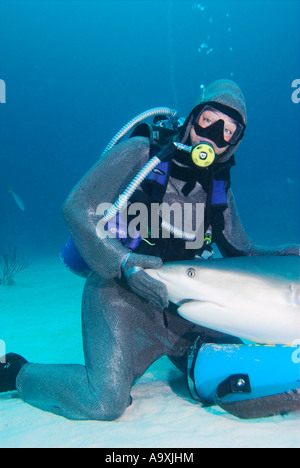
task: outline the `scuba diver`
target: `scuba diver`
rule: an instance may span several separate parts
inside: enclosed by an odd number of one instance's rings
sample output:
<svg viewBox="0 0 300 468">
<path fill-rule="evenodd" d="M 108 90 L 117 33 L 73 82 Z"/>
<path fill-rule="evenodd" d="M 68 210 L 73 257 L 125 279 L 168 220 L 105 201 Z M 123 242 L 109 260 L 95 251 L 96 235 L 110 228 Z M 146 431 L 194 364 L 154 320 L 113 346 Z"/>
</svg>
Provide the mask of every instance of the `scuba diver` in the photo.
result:
<svg viewBox="0 0 300 468">
<path fill-rule="evenodd" d="M 30 363 L 20 356 L 12 353 L 6 356 L 6 363 L 0 364 L 0 392 L 17 390 L 24 401 L 38 408 L 74 420 L 114 420 L 120 417 L 132 401 L 130 393 L 134 384 L 154 362 L 163 356 L 168 356 L 175 365 L 183 370 L 190 348 L 197 339 L 204 343 L 242 343 L 239 339 L 190 323 L 178 315 L 174 304 L 169 304 L 166 286 L 145 273 L 146 268 L 158 269 L 166 261 L 187 260 L 212 254 L 211 243 L 215 243 L 224 257 L 264 255 L 299 255 L 299 247 L 291 245 L 269 248 L 257 245 L 248 238 L 240 220 L 231 188 L 230 171 L 235 164 L 235 153 L 243 138 L 247 122 L 245 99 L 238 85 L 228 80 L 218 80 L 207 87 L 195 104 L 183 124 L 171 131 L 148 126 L 139 127 L 128 140 L 122 142 L 107 151 L 71 192 L 63 206 L 63 214 L 71 236 L 86 266 L 86 280 L 82 303 L 82 327 L 85 365 L 54 365 Z M 140 185 L 130 196 L 130 203 L 137 202 L 150 208 L 153 203 L 191 205 L 190 217 L 195 216 L 196 204 L 204 204 L 204 233 L 206 241 L 197 251 L 186 248 L 186 238 L 173 235 L 171 229 L 168 236 L 164 235 L 163 219 L 159 227 L 159 237 L 130 235 L 126 238 L 99 235 L 99 222 L 105 213 L 99 213 L 98 206 L 102 203 L 114 204 L 119 196 L 152 158 L 165 152 L 166 157 L 159 160 L 160 164 L 143 179 Z M 204 144 L 194 159 L 185 148 Z M 121 219 L 113 227 L 120 231 Z M 150 226 L 151 220 L 145 219 L 146 227 Z M 206 162 L 212 147 L 212 157 Z M 117 208 L 114 213 L 116 219 L 119 215 Z M 108 220 L 105 231 L 110 229 Z"/>
</svg>

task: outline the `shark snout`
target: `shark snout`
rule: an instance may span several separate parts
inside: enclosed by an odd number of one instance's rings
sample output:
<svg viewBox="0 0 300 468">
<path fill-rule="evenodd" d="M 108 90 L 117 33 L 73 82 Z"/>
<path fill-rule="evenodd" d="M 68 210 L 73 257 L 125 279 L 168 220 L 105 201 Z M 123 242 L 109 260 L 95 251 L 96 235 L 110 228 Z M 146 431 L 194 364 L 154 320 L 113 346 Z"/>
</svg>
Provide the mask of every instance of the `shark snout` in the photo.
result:
<svg viewBox="0 0 300 468">
<path fill-rule="evenodd" d="M 193 300 L 195 295 L 195 291 L 198 291 L 200 289 L 193 283 L 197 280 L 198 274 L 197 269 L 191 266 L 185 266 L 183 267 L 178 265 L 166 264 L 160 269 L 155 270 L 151 269 L 145 270 L 152 278 L 162 282 L 166 287 L 168 291 L 169 299 L 176 304 L 180 303 L 184 300 Z"/>
</svg>

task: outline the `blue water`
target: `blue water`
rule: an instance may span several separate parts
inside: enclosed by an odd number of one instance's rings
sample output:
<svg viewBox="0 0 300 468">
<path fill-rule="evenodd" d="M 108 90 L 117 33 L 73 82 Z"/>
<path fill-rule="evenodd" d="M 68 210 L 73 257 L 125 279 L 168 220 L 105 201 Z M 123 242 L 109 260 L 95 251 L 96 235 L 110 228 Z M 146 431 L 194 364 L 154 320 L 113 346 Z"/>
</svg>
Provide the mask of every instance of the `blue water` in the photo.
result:
<svg viewBox="0 0 300 468">
<path fill-rule="evenodd" d="M 292 103 L 292 81 L 300 78 L 300 39 L 299 34 L 300 4 L 297 0 L 227 1 L 208 0 L 199 2 L 187 0 L 50 0 L 0 0 L 0 78 L 6 82 L 6 103 L 0 105 L 0 249 L 12 244 L 40 255 L 58 253 L 68 234 L 59 209 L 71 189 L 98 158 L 113 135 L 130 119 L 144 110 L 157 106 L 177 107 L 182 116 L 186 116 L 200 92 L 200 86 L 221 78 L 231 78 L 239 84 L 246 95 L 249 123 L 244 140 L 236 155 L 237 167 L 232 170 L 233 188 L 242 220 L 249 236 L 255 241 L 269 245 L 285 242 L 300 242 L 299 192 L 300 104 Z M 8 192 L 9 183 L 23 200 L 26 208 L 22 213 Z"/>
</svg>

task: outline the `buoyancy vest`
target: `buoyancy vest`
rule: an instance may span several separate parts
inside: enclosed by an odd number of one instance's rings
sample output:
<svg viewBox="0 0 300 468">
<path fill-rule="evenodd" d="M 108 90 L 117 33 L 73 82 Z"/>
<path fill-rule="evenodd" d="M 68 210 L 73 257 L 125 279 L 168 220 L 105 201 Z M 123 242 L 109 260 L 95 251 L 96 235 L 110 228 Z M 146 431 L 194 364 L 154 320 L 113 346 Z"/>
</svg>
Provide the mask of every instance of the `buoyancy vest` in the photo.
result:
<svg viewBox="0 0 300 468">
<path fill-rule="evenodd" d="M 184 242 L 180 239 L 175 239 L 170 234 L 170 239 L 155 239 L 151 239 L 151 233 L 149 228 L 147 232 L 147 236 L 142 237 L 137 230 L 129 232 L 127 228 L 130 218 L 123 219 L 122 215 L 118 213 L 112 220 L 107 223 L 107 229 L 113 234 L 120 239 L 124 246 L 139 253 L 161 256 L 166 261 L 185 259 L 191 259 L 191 253 L 184 252 Z M 162 203 L 169 183 L 170 176 L 174 177 L 186 182 L 182 192 L 183 196 L 188 196 L 198 181 L 201 171 L 196 175 L 192 181 L 188 179 L 194 171 L 191 167 L 180 167 L 174 158 L 174 160 L 161 162 L 147 177 L 142 184 L 140 189 L 132 197 L 129 203 L 134 203 L 139 202 L 148 207 L 148 213 L 151 213 L 151 203 Z M 206 182 L 204 190 L 206 191 L 205 230 L 212 226 L 222 226 L 224 218 L 223 213 L 227 206 L 227 192 L 230 186 L 230 169 L 234 162 L 234 157 L 229 161 L 216 167 L 212 167 L 206 170 Z M 153 143 L 153 138 L 150 142 L 150 157 L 153 157 L 162 148 L 157 143 Z M 148 139 L 154 134 L 148 131 Z M 147 219 L 148 226 L 151 226 L 151 220 Z M 136 130 L 133 136 L 137 136 Z M 142 130 L 146 130 L 145 125 Z M 176 254 L 171 251 L 176 250 Z"/>
</svg>

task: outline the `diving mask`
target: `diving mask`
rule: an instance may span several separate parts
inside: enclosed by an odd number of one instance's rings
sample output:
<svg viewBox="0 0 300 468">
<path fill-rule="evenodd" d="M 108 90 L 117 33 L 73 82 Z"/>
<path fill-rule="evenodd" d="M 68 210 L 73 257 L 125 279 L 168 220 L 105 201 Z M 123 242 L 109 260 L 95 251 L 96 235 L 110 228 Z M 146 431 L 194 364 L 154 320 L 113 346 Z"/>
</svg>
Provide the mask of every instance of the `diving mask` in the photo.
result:
<svg viewBox="0 0 300 468">
<path fill-rule="evenodd" d="M 193 123 L 195 133 L 199 136 L 211 140 L 216 144 L 218 148 L 223 148 L 229 145 L 232 146 L 236 145 L 242 138 L 244 134 L 246 126 L 240 121 L 235 119 L 239 117 L 238 111 L 216 103 L 212 103 L 212 105 L 206 105 L 202 108 L 200 113 Z M 226 114 L 230 119 L 223 120 L 220 116 L 220 112 Z"/>
</svg>

